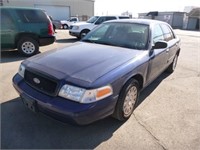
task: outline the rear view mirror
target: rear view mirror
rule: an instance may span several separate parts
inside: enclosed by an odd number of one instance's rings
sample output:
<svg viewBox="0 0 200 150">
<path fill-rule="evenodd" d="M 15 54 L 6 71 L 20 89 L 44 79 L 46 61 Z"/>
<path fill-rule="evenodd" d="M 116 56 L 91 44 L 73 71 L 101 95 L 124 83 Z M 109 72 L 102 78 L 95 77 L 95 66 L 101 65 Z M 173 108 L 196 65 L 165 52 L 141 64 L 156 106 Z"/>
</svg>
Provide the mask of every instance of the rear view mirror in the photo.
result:
<svg viewBox="0 0 200 150">
<path fill-rule="evenodd" d="M 167 42 L 163 41 L 159 41 L 157 42 L 156 42 L 152 48 L 153 49 L 160 49 L 167 48 L 168 45 Z"/>
</svg>

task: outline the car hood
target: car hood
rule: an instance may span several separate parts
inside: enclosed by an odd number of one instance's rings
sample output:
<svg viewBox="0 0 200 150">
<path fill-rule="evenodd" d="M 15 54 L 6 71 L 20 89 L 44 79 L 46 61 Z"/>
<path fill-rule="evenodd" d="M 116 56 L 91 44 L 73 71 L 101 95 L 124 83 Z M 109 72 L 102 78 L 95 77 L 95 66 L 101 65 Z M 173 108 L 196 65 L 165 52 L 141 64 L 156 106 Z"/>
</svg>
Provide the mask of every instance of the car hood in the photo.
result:
<svg viewBox="0 0 200 150">
<path fill-rule="evenodd" d="M 91 25 L 91 23 L 83 22 L 75 22 L 77 23 L 73 23 L 73 25 L 78 26 L 87 25 Z"/>
<path fill-rule="evenodd" d="M 134 59 L 136 56 L 140 55 L 143 51 L 134 50 L 130 49 L 111 46 L 81 42 L 77 42 L 63 49 L 48 51 L 50 52 L 40 54 L 33 57 L 27 59 L 27 66 L 34 68 L 40 71 L 51 75 L 59 79 L 64 79 L 70 82 L 76 79 L 80 81 L 91 83 L 93 82 L 107 73 L 122 65 L 130 60 Z"/>
</svg>

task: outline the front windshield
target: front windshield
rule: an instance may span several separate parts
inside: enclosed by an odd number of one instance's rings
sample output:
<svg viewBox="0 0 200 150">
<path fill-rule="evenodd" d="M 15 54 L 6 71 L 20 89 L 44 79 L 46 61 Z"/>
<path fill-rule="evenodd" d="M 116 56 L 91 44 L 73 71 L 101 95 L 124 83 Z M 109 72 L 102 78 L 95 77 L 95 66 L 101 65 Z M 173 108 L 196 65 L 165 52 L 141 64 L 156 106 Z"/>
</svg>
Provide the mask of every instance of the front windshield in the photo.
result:
<svg viewBox="0 0 200 150">
<path fill-rule="evenodd" d="M 94 16 L 90 18 L 87 22 L 88 23 L 93 23 L 100 17 L 96 16 Z"/>
<path fill-rule="evenodd" d="M 134 49 L 143 50 L 147 49 L 148 43 L 148 37 L 149 27 L 148 25 L 132 23 L 118 22 L 114 22 L 116 23 L 105 23 L 99 26 L 95 29 L 87 34 L 83 39 L 82 41 L 94 43 L 101 44 L 116 46 Z"/>
</svg>

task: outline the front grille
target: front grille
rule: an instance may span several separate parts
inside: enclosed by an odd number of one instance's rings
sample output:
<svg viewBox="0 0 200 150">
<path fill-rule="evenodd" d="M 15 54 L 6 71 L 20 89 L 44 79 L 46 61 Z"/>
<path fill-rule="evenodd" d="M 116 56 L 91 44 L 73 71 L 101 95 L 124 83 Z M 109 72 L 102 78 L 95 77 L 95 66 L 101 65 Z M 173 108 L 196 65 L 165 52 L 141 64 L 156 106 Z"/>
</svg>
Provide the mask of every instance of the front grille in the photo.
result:
<svg viewBox="0 0 200 150">
<path fill-rule="evenodd" d="M 53 96 L 57 95 L 56 94 L 57 85 L 58 85 L 56 81 L 47 76 L 27 70 L 25 70 L 25 74 L 24 78 L 27 84 L 28 84 L 32 87 L 46 94 Z"/>
</svg>

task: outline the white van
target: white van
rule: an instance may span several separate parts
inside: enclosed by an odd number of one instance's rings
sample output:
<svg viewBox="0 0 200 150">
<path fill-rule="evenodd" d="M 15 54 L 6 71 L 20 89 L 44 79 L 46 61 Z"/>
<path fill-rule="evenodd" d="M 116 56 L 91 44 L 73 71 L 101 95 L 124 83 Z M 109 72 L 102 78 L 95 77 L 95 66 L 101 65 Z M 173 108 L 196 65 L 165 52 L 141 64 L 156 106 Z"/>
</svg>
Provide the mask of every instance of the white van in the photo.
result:
<svg viewBox="0 0 200 150">
<path fill-rule="evenodd" d="M 78 22 L 71 25 L 69 29 L 69 34 L 72 36 L 74 36 L 80 39 L 87 34 L 87 33 L 98 25 L 106 21 L 117 19 L 129 19 L 129 17 L 127 16 L 95 16 L 91 17 L 87 22 Z"/>
</svg>

